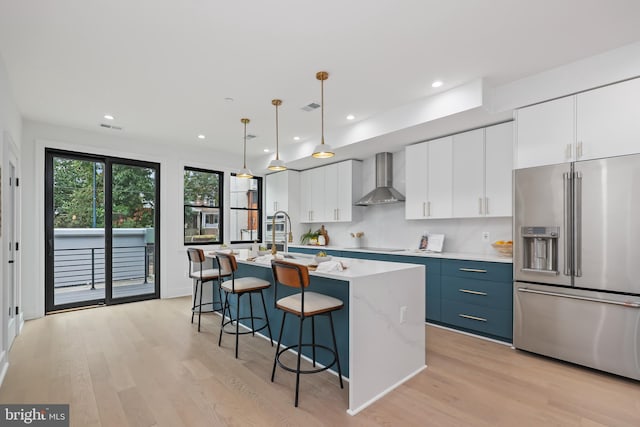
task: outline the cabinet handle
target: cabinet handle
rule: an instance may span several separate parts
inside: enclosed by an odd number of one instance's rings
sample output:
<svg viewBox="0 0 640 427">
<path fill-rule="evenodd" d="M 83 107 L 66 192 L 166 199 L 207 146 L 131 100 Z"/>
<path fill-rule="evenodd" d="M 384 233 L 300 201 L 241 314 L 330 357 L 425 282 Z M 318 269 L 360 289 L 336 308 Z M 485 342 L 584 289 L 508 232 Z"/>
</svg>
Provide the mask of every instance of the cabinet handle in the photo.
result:
<svg viewBox="0 0 640 427">
<path fill-rule="evenodd" d="M 467 319 L 484 322 L 488 321 L 487 320 L 487 319 L 470 315 L 463 314 L 459 314 L 459 318 L 460 317 Z"/>
<path fill-rule="evenodd" d="M 572 144 L 567 144 L 565 150 L 565 156 L 566 160 L 571 160 L 572 146 Z"/>
<path fill-rule="evenodd" d="M 485 197 L 485 215 L 489 215 L 489 201 L 488 197 Z"/>
<path fill-rule="evenodd" d="M 427 216 L 431 217 L 431 208 L 430 210 L 431 203 L 429 200 L 427 203 Z"/>
<path fill-rule="evenodd" d="M 482 213 L 482 198 L 478 198 L 478 205 L 479 211 L 479 215 L 482 215 L 483 211 Z"/>
<path fill-rule="evenodd" d="M 476 291 L 465 289 L 459 289 L 459 292 L 476 295 L 483 296 L 487 296 L 488 294 L 484 292 Z"/>
<path fill-rule="evenodd" d="M 340 212 L 338 207 L 336 210 L 336 220 L 339 220 L 340 216 Z"/>
<path fill-rule="evenodd" d="M 581 159 L 583 155 L 583 145 L 582 141 L 579 141 L 577 144 L 576 153 L 576 157 L 577 159 Z"/>
<path fill-rule="evenodd" d="M 426 217 L 426 202 L 423 202 L 423 217 Z"/>
<path fill-rule="evenodd" d="M 480 269 L 464 268 L 459 268 L 459 271 L 467 272 L 480 273 L 487 273 L 487 270 Z"/>
</svg>

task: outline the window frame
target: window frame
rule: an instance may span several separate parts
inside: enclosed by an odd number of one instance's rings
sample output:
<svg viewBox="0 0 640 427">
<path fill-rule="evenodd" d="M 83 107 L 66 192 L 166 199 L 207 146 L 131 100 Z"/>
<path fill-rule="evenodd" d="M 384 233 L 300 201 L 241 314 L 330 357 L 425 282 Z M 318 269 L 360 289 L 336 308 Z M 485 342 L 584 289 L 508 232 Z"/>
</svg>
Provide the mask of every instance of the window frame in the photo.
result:
<svg viewBox="0 0 640 427">
<path fill-rule="evenodd" d="M 256 211 L 257 213 L 258 223 L 257 238 L 249 240 L 234 240 L 230 241 L 231 244 L 240 243 L 262 243 L 263 239 L 263 178 L 258 176 L 254 176 L 248 179 L 255 179 L 257 182 L 257 188 L 256 193 L 258 197 L 258 208 L 249 208 L 233 207 L 230 202 L 229 210 L 230 216 L 233 211 L 248 211 L 246 212 Z M 241 179 L 245 178 L 237 178 L 237 173 L 231 173 L 231 178 Z M 231 188 L 231 183 L 229 187 Z"/>
<path fill-rule="evenodd" d="M 185 201 L 185 183 L 184 176 L 185 172 L 189 171 L 213 174 L 218 176 L 218 206 L 205 206 L 212 208 L 217 208 L 219 217 L 218 228 L 218 241 L 188 242 L 186 240 L 185 229 L 183 229 L 183 246 L 220 245 L 224 243 L 224 178 L 224 172 L 215 170 L 189 166 L 185 165 L 183 169 L 183 228 L 186 223 L 186 208 L 197 208 L 205 205 L 187 204 Z"/>
</svg>

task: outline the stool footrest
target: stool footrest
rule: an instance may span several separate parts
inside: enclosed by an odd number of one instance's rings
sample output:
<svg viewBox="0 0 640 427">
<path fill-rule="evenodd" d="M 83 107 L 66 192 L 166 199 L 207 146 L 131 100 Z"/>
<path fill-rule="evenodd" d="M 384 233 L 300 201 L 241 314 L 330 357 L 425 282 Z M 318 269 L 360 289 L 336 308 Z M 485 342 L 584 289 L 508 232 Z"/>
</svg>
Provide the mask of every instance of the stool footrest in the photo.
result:
<svg viewBox="0 0 640 427">
<path fill-rule="evenodd" d="M 322 368 L 313 369 L 309 370 L 299 370 L 300 374 L 309 374 L 321 372 L 327 370 L 336 364 L 337 358 L 334 350 L 326 346 L 318 344 L 301 344 L 300 347 L 310 347 L 320 348 L 325 350 L 332 354 L 333 360 Z M 285 352 L 292 349 L 298 349 L 297 352 L 302 351 L 297 347 L 299 347 L 296 343 L 295 345 L 288 346 L 283 349 L 278 351 L 276 355 L 276 361 L 279 366 L 285 370 L 290 372 L 297 373 L 297 369 L 288 367 L 284 363 L 280 361 L 280 356 Z"/>
<path fill-rule="evenodd" d="M 242 324 L 242 326 L 250 329 L 245 331 L 238 331 L 239 336 L 240 335 L 254 333 L 262 330 L 268 327 L 268 323 L 264 318 L 260 317 L 253 317 L 253 321 L 254 320 L 258 320 L 266 322 L 260 327 L 255 329 L 251 329 L 246 325 Z M 225 320 L 222 324 L 222 332 L 229 334 L 234 335 L 236 334 L 235 330 L 230 331 L 225 329 L 225 325 L 226 326 L 230 324 L 235 326 L 236 319 Z M 237 320 L 251 320 L 252 317 L 248 316 L 246 317 L 241 317 Z"/>
</svg>

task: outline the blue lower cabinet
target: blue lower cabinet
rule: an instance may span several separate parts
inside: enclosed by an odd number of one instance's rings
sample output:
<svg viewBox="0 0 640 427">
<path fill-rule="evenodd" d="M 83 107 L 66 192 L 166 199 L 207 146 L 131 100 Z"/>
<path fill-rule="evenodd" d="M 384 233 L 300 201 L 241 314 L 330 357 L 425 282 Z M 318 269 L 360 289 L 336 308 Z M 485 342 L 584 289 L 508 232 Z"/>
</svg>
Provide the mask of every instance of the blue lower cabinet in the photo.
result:
<svg viewBox="0 0 640 427">
<path fill-rule="evenodd" d="M 470 332 L 479 333 L 503 340 L 511 341 L 512 337 L 512 310 L 486 307 L 473 304 L 468 304 L 442 299 L 442 322 L 454 326 L 462 328 Z"/>
</svg>

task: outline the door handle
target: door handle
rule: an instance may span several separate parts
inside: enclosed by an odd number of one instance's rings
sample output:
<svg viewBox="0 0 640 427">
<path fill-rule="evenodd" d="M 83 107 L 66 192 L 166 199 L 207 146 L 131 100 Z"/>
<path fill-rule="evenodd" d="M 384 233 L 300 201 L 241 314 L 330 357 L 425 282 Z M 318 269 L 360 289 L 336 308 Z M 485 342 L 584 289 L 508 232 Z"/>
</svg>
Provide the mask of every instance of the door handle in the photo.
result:
<svg viewBox="0 0 640 427">
<path fill-rule="evenodd" d="M 482 210 L 482 198 L 480 198 L 482 197 L 478 198 L 478 207 L 479 215 L 482 215 L 483 211 Z"/>
<path fill-rule="evenodd" d="M 575 277 L 581 277 L 582 275 L 581 267 L 582 261 L 582 194 L 582 172 L 575 172 L 574 203 L 574 255 L 575 259 L 574 261 Z"/>
<path fill-rule="evenodd" d="M 578 300 L 622 306 L 630 308 L 640 308 L 640 302 L 623 302 L 612 300 L 594 298 L 567 294 L 556 292 L 541 291 L 527 288 L 518 288 L 519 293 L 520 292 L 537 294 L 541 295 L 558 297 Z"/>
<path fill-rule="evenodd" d="M 570 173 L 563 173 L 563 222 L 564 248 L 563 252 L 564 262 L 564 275 L 569 277 L 572 273 L 572 267 L 569 255 L 569 251 L 570 241 L 572 243 L 570 226 L 569 221 L 569 217 L 571 213 L 570 200 L 572 178 Z"/>
</svg>

